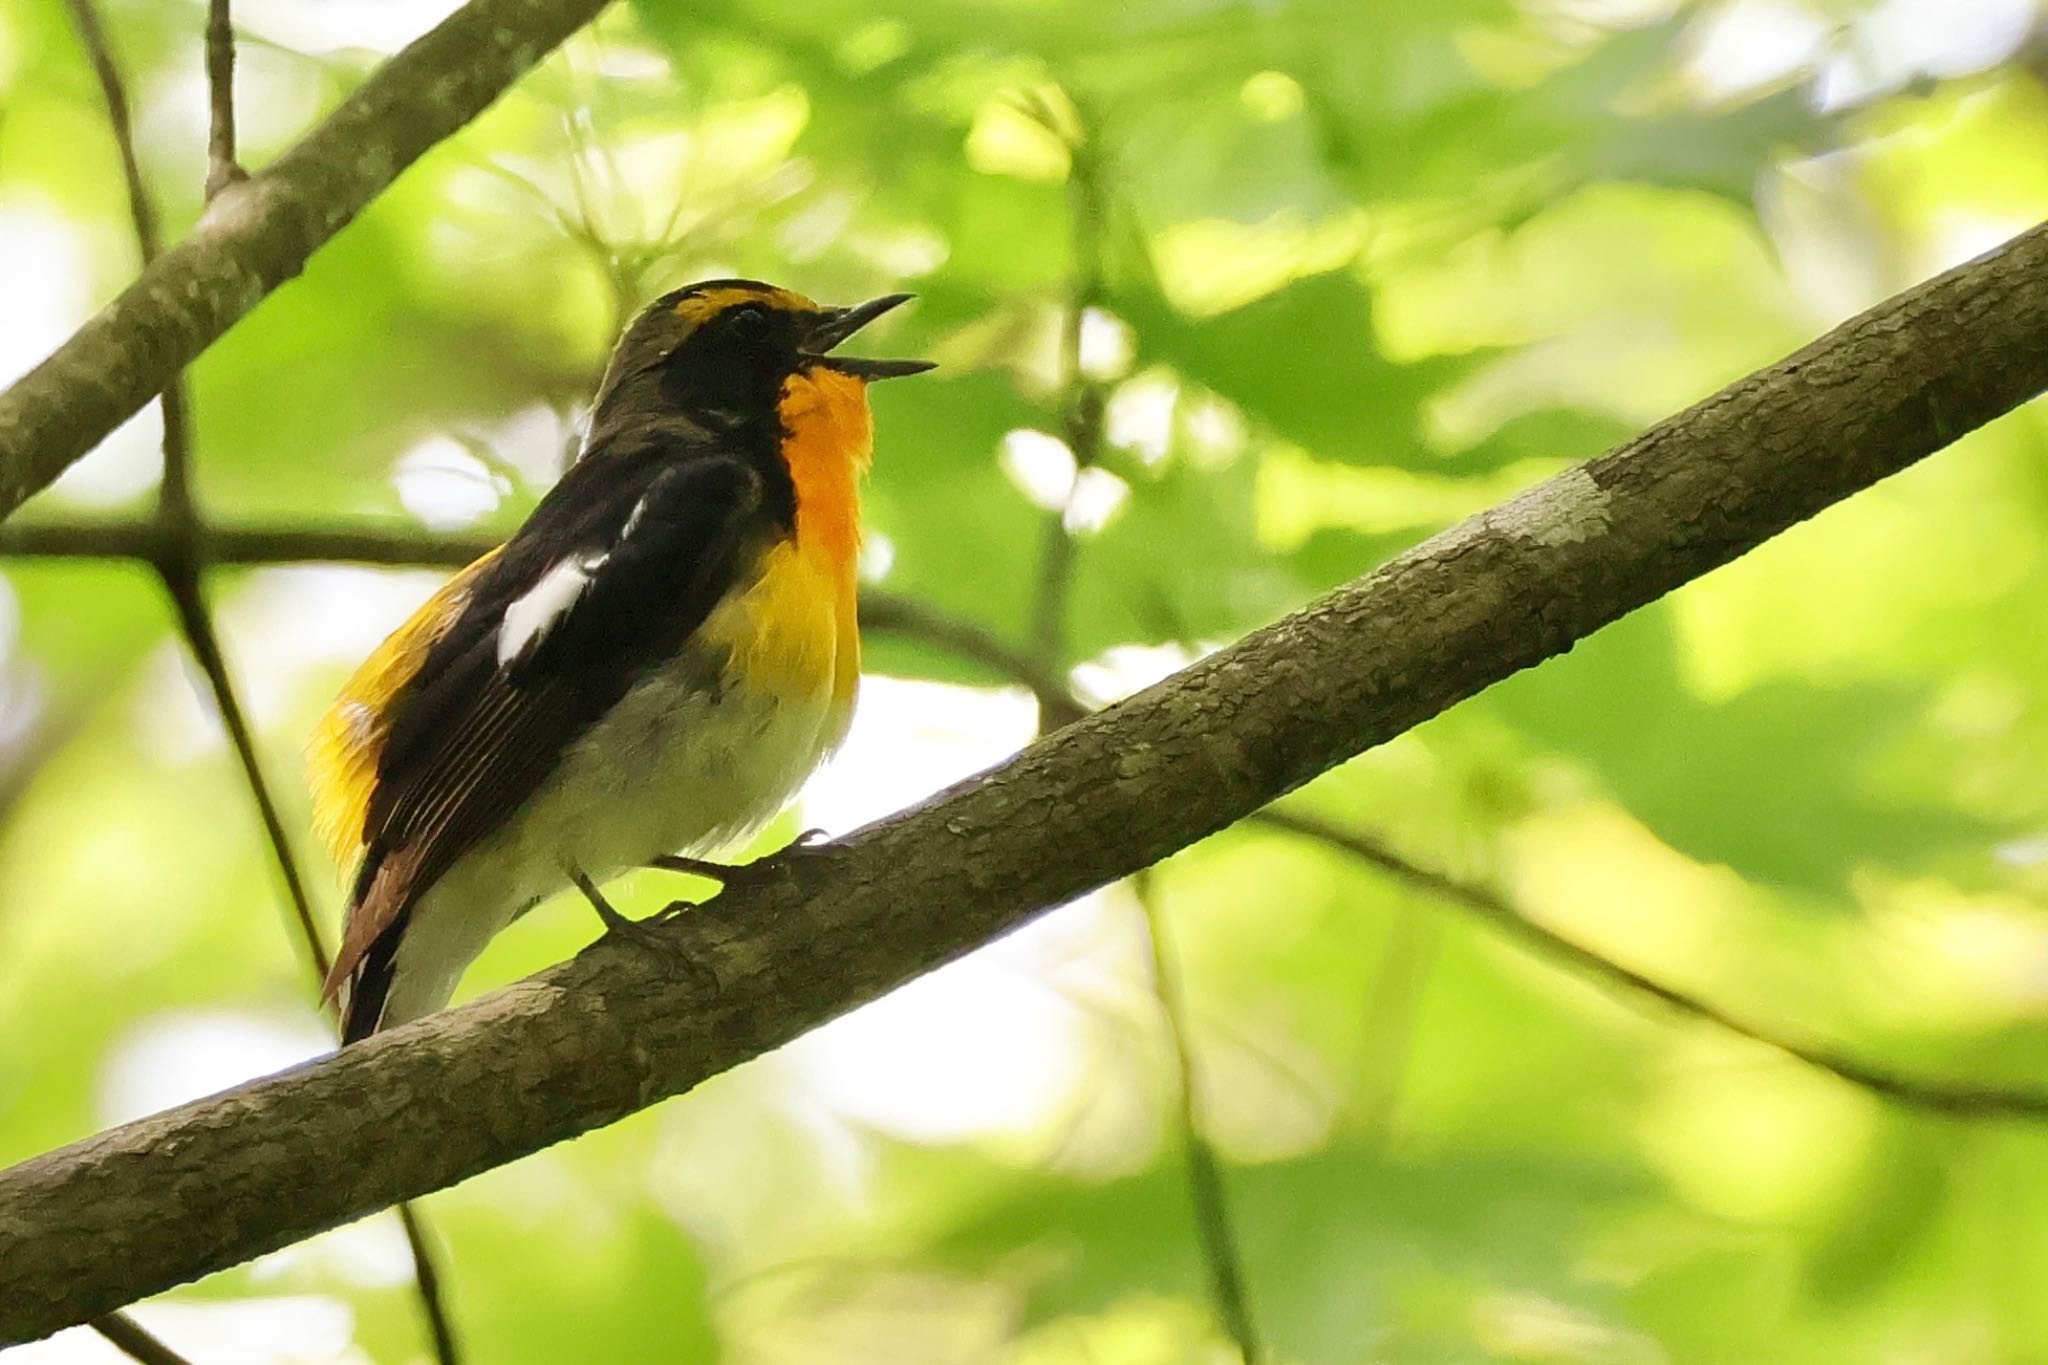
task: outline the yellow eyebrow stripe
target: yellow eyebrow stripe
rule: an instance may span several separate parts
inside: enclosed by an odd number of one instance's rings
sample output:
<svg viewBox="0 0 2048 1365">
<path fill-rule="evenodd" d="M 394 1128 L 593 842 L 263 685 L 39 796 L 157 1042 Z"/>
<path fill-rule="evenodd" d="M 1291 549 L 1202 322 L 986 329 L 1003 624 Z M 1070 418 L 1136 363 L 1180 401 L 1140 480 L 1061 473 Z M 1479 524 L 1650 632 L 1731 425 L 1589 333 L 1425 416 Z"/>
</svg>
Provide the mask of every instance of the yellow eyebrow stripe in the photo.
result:
<svg viewBox="0 0 2048 1365">
<path fill-rule="evenodd" d="M 732 306 L 748 302 L 759 302 L 773 308 L 795 311 L 817 311 L 817 305 L 804 296 L 793 291 L 779 288 L 760 289 L 742 286 L 718 286 L 686 295 L 675 306 L 674 315 L 694 327 Z"/>
</svg>

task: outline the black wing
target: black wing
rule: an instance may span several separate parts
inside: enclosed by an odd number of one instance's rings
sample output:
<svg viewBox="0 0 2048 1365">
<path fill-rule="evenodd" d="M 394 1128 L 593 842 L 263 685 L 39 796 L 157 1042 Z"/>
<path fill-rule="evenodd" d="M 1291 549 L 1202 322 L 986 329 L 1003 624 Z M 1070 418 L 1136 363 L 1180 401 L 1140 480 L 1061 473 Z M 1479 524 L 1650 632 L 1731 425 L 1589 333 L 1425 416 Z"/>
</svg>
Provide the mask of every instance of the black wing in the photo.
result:
<svg viewBox="0 0 2048 1365">
<path fill-rule="evenodd" d="M 579 735 L 614 705 L 645 667 L 670 658 L 724 596 L 745 578 L 777 524 L 764 505 L 760 475 L 740 457 L 716 453 L 683 456 L 651 444 L 642 450 L 601 452 L 576 463 L 478 579 L 461 617 L 433 647 L 396 704 L 364 830 L 366 850 L 336 978 L 354 970 L 377 940 L 395 940 L 409 905 L 458 859 L 528 799 Z"/>
</svg>

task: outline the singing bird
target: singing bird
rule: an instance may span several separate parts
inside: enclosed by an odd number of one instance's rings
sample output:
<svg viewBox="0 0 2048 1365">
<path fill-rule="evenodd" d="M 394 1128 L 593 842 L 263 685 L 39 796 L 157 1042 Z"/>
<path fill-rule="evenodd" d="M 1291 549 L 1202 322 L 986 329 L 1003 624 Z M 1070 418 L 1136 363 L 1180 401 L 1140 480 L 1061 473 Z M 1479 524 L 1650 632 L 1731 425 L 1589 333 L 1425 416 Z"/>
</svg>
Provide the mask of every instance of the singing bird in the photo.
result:
<svg viewBox="0 0 2048 1365">
<path fill-rule="evenodd" d="M 835 309 L 759 281 L 722 278 L 673 291 L 647 307 L 625 333 L 606 368 L 580 455 L 509 541 L 456 574 L 362 664 L 316 730 L 308 751 L 317 827 L 355 880 L 327 992 L 341 999 L 346 1043 L 440 1009 L 486 942 L 542 897 L 575 883 L 615 928 L 597 882 L 668 855 L 710 853 L 760 829 L 846 734 L 860 671 L 855 572 L 860 540 L 858 485 L 872 457 L 869 382 L 929 370 L 929 362 L 839 357 L 833 348 L 909 295 Z"/>
</svg>

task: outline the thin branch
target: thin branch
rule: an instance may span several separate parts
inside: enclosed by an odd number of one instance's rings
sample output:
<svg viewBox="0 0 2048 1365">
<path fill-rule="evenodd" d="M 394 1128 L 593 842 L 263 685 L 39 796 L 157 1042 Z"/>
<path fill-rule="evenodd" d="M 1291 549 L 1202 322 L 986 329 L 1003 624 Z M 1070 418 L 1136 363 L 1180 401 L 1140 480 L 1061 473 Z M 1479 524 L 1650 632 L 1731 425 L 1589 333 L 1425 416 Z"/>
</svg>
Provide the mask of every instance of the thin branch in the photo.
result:
<svg viewBox="0 0 2048 1365">
<path fill-rule="evenodd" d="M 860 599 L 860 622 L 863 630 L 891 633 L 926 642 L 984 667 L 1005 680 L 1022 684 L 1039 703 L 1041 729 L 1054 730 L 1087 714 L 1090 709 L 1073 695 L 1056 667 L 1047 667 L 1006 643 L 976 623 L 945 613 L 915 598 L 873 589 L 863 589 Z"/>
<path fill-rule="evenodd" d="M 149 539 L 149 561 L 156 570 L 173 605 L 182 632 L 209 686 L 259 812 L 303 939 L 319 977 L 324 979 L 328 960 L 278 806 L 263 775 L 251 733 L 225 662 L 199 583 L 204 564 L 195 551 L 201 519 L 191 493 L 192 425 L 183 373 L 174 374 L 159 399 L 163 422 L 163 476 Z M 160 236 L 153 204 L 141 174 L 124 82 L 92 0 L 67 0 L 98 79 L 127 185 L 133 226 L 145 269 L 160 255 Z M 214 0 L 208 31 L 208 63 L 214 106 L 214 137 L 232 149 L 232 41 L 224 2 Z"/>
<path fill-rule="evenodd" d="M 465 125 L 547 52 L 603 9 L 606 0 L 471 0 L 376 71 L 322 122 L 258 174 L 221 192 L 189 238 L 168 250 L 54 353 L 0 396 L 0 518 L 10 513 L 171 383 L 177 374 L 265 296 L 302 269 L 306 260 L 427 149 Z"/>
<path fill-rule="evenodd" d="M 165 560 L 158 569 L 187 641 L 208 683 L 261 819 L 274 863 L 284 883 L 302 943 L 308 954 L 316 992 L 327 975 L 331 961 L 315 918 L 307 888 L 276 799 L 262 770 L 255 743 L 217 637 L 196 570 Z M 412 1258 L 417 1294 L 439 1365 L 460 1365 L 461 1355 L 445 1303 L 438 1269 L 418 1214 L 408 1201 L 397 1206 Z"/>
<path fill-rule="evenodd" d="M 649 926 L 663 952 L 611 938 L 525 982 L 274 1076 L 88 1138 L 0 1173 L 0 1344 L 36 1337 L 533 1152 L 686 1090 L 1013 929 L 1038 912 L 1130 874 L 1243 818 L 1368 748 L 1384 742 L 2017 406 L 2048 384 L 2048 226 L 1881 305 L 1604 456 L 1551 478 L 1126 700 L 1044 737 L 998 767 L 721 894 L 711 909 Z M 1986 1090 L 1944 1113 L 2040 1117 L 2038 1097 Z"/>
<path fill-rule="evenodd" d="M 183 636 L 207 682 L 258 812 L 313 972 L 316 990 L 331 964 L 280 809 L 262 769 L 260 758 L 205 600 L 202 579 L 206 564 L 198 553 L 203 518 L 192 494 L 193 437 L 188 393 L 182 369 L 173 375 L 159 398 L 163 422 L 163 475 L 150 532 L 151 562 L 173 606 Z M 132 219 L 146 269 L 158 256 L 159 237 L 151 199 L 141 177 L 121 75 L 90 0 L 71 0 L 81 37 L 92 54 L 128 183 Z M 212 107 L 208 198 L 240 175 L 233 165 L 232 37 L 225 0 L 210 0 L 207 59 Z M 458 1354 L 425 1238 L 412 1209 L 402 1206 L 400 1212 L 414 1257 L 418 1289 L 441 1365 L 458 1365 Z M 102 1331 L 137 1339 L 147 1338 L 139 1327 L 112 1314 Z"/>
<path fill-rule="evenodd" d="M 1681 1012 L 1717 1025 L 1912 1108 L 1953 1115 L 2048 1118 L 2048 1091 L 1912 1078 L 1822 1044 L 1795 1040 L 1766 1026 L 1744 1021 L 1717 1005 L 1644 976 L 1560 935 L 1528 917 L 1496 893 L 1413 863 L 1377 840 L 1289 811 L 1270 807 L 1246 817 L 1246 822 L 1324 842 L 1367 862 L 1433 896 L 1466 907 L 1511 936 L 1610 985 L 1653 998 Z M 1053 680 L 1036 671 L 1024 657 L 989 639 L 979 628 L 919 603 L 894 598 L 875 614 L 874 626 L 921 639 L 990 667 L 1035 692 L 1043 712 L 1060 711 L 1076 720 L 1090 709 Z M 863 622 L 868 623 L 868 603 L 863 599 Z"/>
<path fill-rule="evenodd" d="M 236 124 L 233 87 L 235 48 L 229 0 L 209 0 L 206 33 L 206 60 L 209 94 L 208 166 L 203 194 L 209 202 L 231 184 L 248 178 L 236 158 Z"/>
<path fill-rule="evenodd" d="M 498 545 L 496 538 L 439 536 L 408 525 L 357 527 L 279 526 L 202 526 L 197 533 L 196 553 L 209 566 L 260 566 L 312 562 L 355 563 L 387 567 L 462 567 Z M 1039 703 L 1046 728 L 1056 728 L 1086 714 L 1090 708 L 1076 699 L 1057 670 L 1042 669 L 1024 654 L 975 622 L 942 612 L 915 598 L 876 589 L 864 589 L 860 601 L 862 628 L 919 639 L 987 669 L 993 676 L 1027 686 Z M 149 521 L 20 524 L 0 527 L 0 557 L 23 559 L 129 559 L 153 564 L 168 551 L 163 530 Z"/>
<path fill-rule="evenodd" d="M 201 562 L 193 550 L 200 518 L 191 493 L 192 440 L 190 415 L 183 374 L 175 374 L 159 398 L 163 421 L 163 476 L 154 523 L 150 558 L 174 607 L 182 633 L 208 683 L 256 803 L 303 938 L 320 977 L 324 978 L 328 958 L 277 806 L 262 772 L 250 730 L 230 677 L 200 587 Z M 132 221 L 145 268 L 156 260 L 161 244 L 152 200 L 142 179 L 123 79 L 92 0 L 67 0 L 99 80 L 127 184 Z"/>
<path fill-rule="evenodd" d="M 287 526 L 199 527 L 195 554 L 208 565 L 260 565 L 305 562 L 344 562 L 386 566 L 461 567 L 497 545 L 494 539 L 434 536 L 408 524 L 387 527 L 333 528 Z M 171 547 L 162 528 L 144 521 L 19 524 L 0 527 L 0 556 L 23 558 L 125 558 L 154 563 Z"/>
<path fill-rule="evenodd" d="M 440 1279 L 437 1256 L 431 1245 L 429 1234 L 416 1206 L 412 1201 L 400 1201 L 396 1207 L 412 1260 L 416 1283 L 438 1365 L 459 1365 L 462 1355 L 450 1316 L 446 1307 L 446 1295 Z"/>
<path fill-rule="evenodd" d="M 67 0 L 73 23 L 99 85 L 120 164 L 141 260 L 145 267 L 160 253 L 160 230 L 152 200 L 144 180 L 134 141 L 131 108 L 124 79 L 93 0 Z M 145 1365 L 185 1365 L 181 1358 L 125 1314 L 113 1312 L 95 1320 L 92 1325 L 106 1340 Z M 174 472 L 173 440 L 185 434 L 182 405 L 173 385 L 162 401 L 165 448 L 165 493 L 169 496 Z M 182 476 L 182 463 L 174 471 Z"/>
<path fill-rule="evenodd" d="M 231 682 L 199 585 L 200 564 L 192 547 L 199 518 L 191 494 L 192 437 L 189 404 L 182 374 L 177 374 L 161 394 L 163 470 L 150 557 L 175 608 L 182 631 L 210 688 L 255 800 L 308 951 L 324 979 L 327 957 L 276 803 L 263 776 L 243 710 Z M 161 242 L 153 204 L 141 174 L 124 84 L 92 0 L 67 0 L 98 77 L 127 184 L 132 221 L 145 268 L 158 257 Z"/>
<path fill-rule="evenodd" d="M 1064 394 L 1062 418 L 1066 442 L 1075 464 L 1076 479 L 1061 507 L 1048 512 L 1042 527 L 1038 580 L 1031 627 L 1031 652 L 1042 668 L 1063 665 L 1067 648 L 1067 618 L 1077 547 L 1068 520 L 1082 474 L 1101 459 L 1104 395 L 1082 368 L 1082 341 L 1087 313 L 1100 302 L 1104 286 L 1103 238 L 1108 203 L 1099 163 L 1099 140 L 1093 128 L 1071 121 L 1041 98 L 1031 114 L 1068 146 L 1070 169 L 1068 183 L 1072 217 L 1071 242 L 1076 270 L 1061 325 L 1060 360 Z"/>
<path fill-rule="evenodd" d="M 298 933 L 309 958 L 316 985 L 325 979 L 330 961 L 283 817 L 262 769 L 253 736 L 226 663 L 197 576 L 169 569 L 161 575 L 181 630 L 206 681 L 261 819 L 274 864 L 283 882 Z"/>
<path fill-rule="evenodd" d="M 113 1313 L 94 1320 L 89 1324 L 92 1330 L 142 1365 L 192 1365 L 188 1360 L 138 1324 L 130 1315 Z"/>
<path fill-rule="evenodd" d="M 145 267 L 159 255 L 161 247 L 160 230 L 152 201 L 148 193 L 134 144 L 131 108 L 125 84 L 108 35 L 92 0 L 65 0 L 76 31 L 99 85 L 120 160 L 131 216 Z"/>
<path fill-rule="evenodd" d="M 1131 878 L 1147 942 L 1152 980 L 1176 1064 L 1177 1123 L 1183 1136 L 1195 1222 L 1210 1280 L 1210 1296 L 1219 1321 L 1236 1345 L 1242 1365 L 1255 1365 L 1263 1358 L 1258 1347 L 1259 1336 L 1249 1304 L 1243 1261 L 1216 1152 L 1201 1129 L 1199 1079 L 1192 1049 L 1186 998 L 1148 871 Z"/>
<path fill-rule="evenodd" d="M 1457 880 L 1408 861 L 1374 838 L 1291 811 L 1270 808 L 1251 818 L 1251 823 L 1310 839 L 1340 850 L 1480 917 L 1484 922 L 1548 958 L 1561 960 L 1584 975 L 1657 1001 L 1681 1013 L 1708 1022 L 1910 1108 L 1953 1117 L 2048 1119 L 2048 1092 L 2020 1086 L 1966 1083 L 1908 1076 L 1826 1044 L 1801 1039 L 1742 1018 L 1708 1000 L 1652 978 L 1601 955 L 1533 919 L 1492 889 Z"/>
<path fill-rule="evenodd" d="M 427 533 L 416 526 L 394 525 L 387 528 L 288 526 L 201 527 L 196 552 L 208 565 L 257 566 L 312 562 L 344 562 L 390 567 L 462 567 L 500 543 L 487 537 L 451 537 Z M 1025 685 L 1039 702 L 1048 729 L 1085 715 L 1090 708 L 1076 699 L 1056 670 L 1045 669 L 977 623 L 938 610 L 914 598 L 881 590 L 863 590 L 860 604 L 862 628 L 917 638 L 984 667 L 994 676 Z M 147 521 L 22 524 L 0 527 L 0 558 L 129 559 L 154 564 L 167 550 L 162 531 Z"/>
<path fill-rule="evenodd" d="M 158 554 L 152 561 L 168 581 L 173 573 L 196 578 L 200 565 L 193 552 L 199 521 L 191 489 L 192 422 L 188 391 L 183 374 L 178 375 L 157 398 L 162 420 L 163 470 L 158 492 L 156 518 L 161 534 Z"/>
</svg>

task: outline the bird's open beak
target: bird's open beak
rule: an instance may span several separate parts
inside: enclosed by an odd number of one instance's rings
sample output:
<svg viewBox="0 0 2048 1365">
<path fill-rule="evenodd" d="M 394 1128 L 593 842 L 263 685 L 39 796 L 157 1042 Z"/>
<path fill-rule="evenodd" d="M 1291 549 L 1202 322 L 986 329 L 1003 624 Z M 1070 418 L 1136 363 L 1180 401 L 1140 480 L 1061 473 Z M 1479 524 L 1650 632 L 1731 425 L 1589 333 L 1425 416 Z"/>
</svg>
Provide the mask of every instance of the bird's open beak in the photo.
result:
<svg viewBox="0 0 2048 1365">
<path fill-rule="evenodd" d="M 916 374 L 935 368 L 935 362 L 916 360 L 892 360 L 831 356 L 827 353 L 874 319 L 911 299 L 913 295 L 901 293 L 884 296 L 859 305 L 824 311 L 805 340 L 803 352 L 807 358 L 843 373 L 868 381 Z"/>
</svg>

